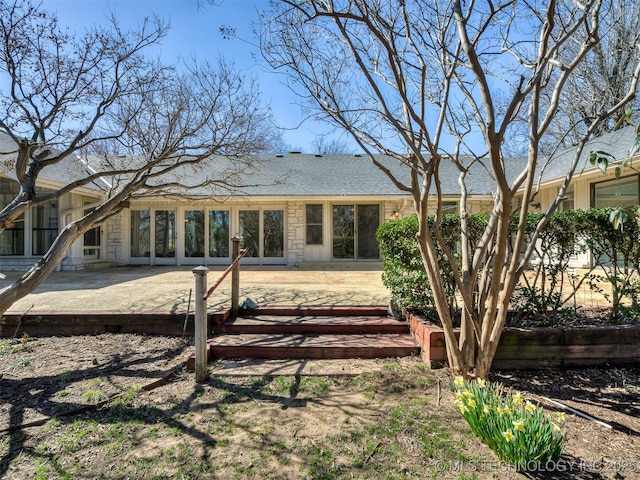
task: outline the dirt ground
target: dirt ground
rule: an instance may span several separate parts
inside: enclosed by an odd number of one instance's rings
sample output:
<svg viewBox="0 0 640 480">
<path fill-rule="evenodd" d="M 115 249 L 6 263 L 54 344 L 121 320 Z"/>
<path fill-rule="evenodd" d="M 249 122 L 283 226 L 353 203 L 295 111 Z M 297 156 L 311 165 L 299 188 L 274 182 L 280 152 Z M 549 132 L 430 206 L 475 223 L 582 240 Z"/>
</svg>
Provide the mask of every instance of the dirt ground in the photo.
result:
<svg viewBox="0 0 640 480">
<path fill-rule="evenodd" d="M 161 412 L 181 411 L 190 433 L 184 441 L 193 444 L 194 452 L 202 453 L 204 433 L 197 427 L 211 423 L 210 414 L 221 415 L 221 406 L 213 401 L 227 379 L 214 376 L 204 385 L 195 385 L 193 374 L 181 368 L 192 347 L 191 341 L 178 338 L 119 334 L 92 336 L 30 338 L 23 345 L 18 339 L 0 341 L 0 478 L 22 479 L 47 478 L 49 474 L 38 477 L 23 453 L 39 449 L 52 432 L 48 419 L 55 417 L 67 422 L 96 415 L 107 406 L 107 399 L 130 392 L 135 384 L 137 400 Z M 494 379 L 522 392 L 526 398 L 552 412 L 562 409 L 542 398 L 547 397 L 592 418 L 586 418 L 567 409 L 567 442 L 563 459 L 564 474 L 559 470 L 540 478 L 640 479 L 640 368 L 616 368 L 563 371 L 519 371 L 494 373 Z M 446 370 L 432 371 L 416 368 L 419 358 L 393 359 L 400 367 L 366 381 L 380 384 L 368 389 L 368 395 L 349 384 L 334 383 L 334 389 L 319 401 L 309 403 L 292 393 L 281 396 L 277 402 L 265 397 L 248 399 L 253 409 L 246 407 L 247 424 L 235 433 L 242 448 L 216 451 L 219 465 L 235 465 L 236 478 L 246 478 L 237 473 L 250 444 L 245 436 L 267 435 L 277 445 L 304 438 L 313 443 L 335 431 L 336 425 L 350 421 L 374 423 L 412 388 L 412 392 L 428 400 L 433 414 L 444 418 L 463 432 L 468 431 L 454 406 Z M 70 462 L 91 466 L 95 473 L 106 465 L 96 452 L 100 432 L 89 438 L 86 448 L 76 449 Z M 143 459 L 160 442 L 177 442 L 176 438 L 162 438 L 151 444 L 147 439 L 121 454 Z M 441 478 L 507 478 L 493 470 L 471 472 L 444 472 Z M 389 360 L 359 360 L 361 371 L 381 371 Z M 485 446 L 471 438 L 466 448 L 482 454 L 483 458 L 495 459 Z M 304 458 L 293 458 L 290 473 L 283 469 L 281 478 L 304 478 L 296 475 Z M 129 472 L 125 474 L 104 474 L 91 478 L 143 478 Z M 424 461 L 407 454 L 406 462 Z M 522 478 L 512 471 L 508 478 Z M 61 475 L 55 478 L 87 478 Z M 352 478 L 320 476 L 313 478 Z M 168 419 L 177 422 L 175 414 Z"/>
</svg>

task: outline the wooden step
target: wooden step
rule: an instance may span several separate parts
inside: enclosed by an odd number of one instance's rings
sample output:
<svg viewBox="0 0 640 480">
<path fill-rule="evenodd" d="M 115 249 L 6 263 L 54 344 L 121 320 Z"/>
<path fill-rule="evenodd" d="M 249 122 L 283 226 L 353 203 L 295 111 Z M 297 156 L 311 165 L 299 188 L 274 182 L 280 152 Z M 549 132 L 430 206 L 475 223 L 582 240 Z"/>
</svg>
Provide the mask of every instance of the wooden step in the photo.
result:
<svg viewBox="0 0 640 480">
<path fill-rule="evenodd" d="M 378 358 L 417 355 L 420 350 L 410 334 L 364 335 L 280 335 L 276 334 L 268 335 L 240 334 L 236 335 L 222 335 L 208 341 L 210 358 L 297 358 L 320 359 L 358 358 Z"/>
<path fill-rule="evenodd" d="M 386 315 L 366 316 L 326 316 L 320 315 L 310 316 L 259 315 L 261 316 L 242 316 L 234 320 L 230 320 L 221 325 L 214 326 L 214 332 L 221 334 L 356 334 L 404 334 L 409 333 L 409 324 L 395 319 Z"/>
</svg>

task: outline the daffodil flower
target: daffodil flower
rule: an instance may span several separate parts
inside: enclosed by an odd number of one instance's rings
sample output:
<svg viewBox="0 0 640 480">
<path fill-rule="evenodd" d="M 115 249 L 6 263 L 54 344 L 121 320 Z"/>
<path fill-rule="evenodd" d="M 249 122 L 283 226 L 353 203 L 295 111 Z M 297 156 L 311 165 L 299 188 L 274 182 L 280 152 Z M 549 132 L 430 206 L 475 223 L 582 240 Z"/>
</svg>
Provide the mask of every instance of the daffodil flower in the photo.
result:
<svg viewBox="0 0 640 480">
<path fill-rule="evenodd" d="M 566 418 L 564 412 L 561 412 L 557 414 L 557 420 L 560 422 L 565 422 L 566 420 Z"/>
<path fill-rule="evenodd" d="M 513 421 L 514 429 L 517 431 L 524 431 L 524 425 L 522 421 Z"/>
<path fill-rule="evenodd" d="M 535 405 L 534 405 L 528 401 L 527 401 L 525 405 L 525 411 L 529 412 L 527 413 L 532 413 L 534 412 L 536 408 Z"/>
<path fill-rule="evenodd" d="M 491 409 L 490 410 L 490 406 L 485 404 L 483 407 L 483 413 L 487 414 L 489 413 Z"/>
<path fill-rule="evenodd" d="M 468 406 L 472 408 L 474 408 L 476 405 L 476 403 L 474 399 L 469 399 L 467 403 Z"/>
<path fill-rule="evenodd" d="M 471 398 L 472 397 L 472 393 L 467 390 L 466 389 L 463 393 L 464 397 L 469 398 Z"/>
<path fill-rule="evenodd" d="M 486 385 L 486 381 L 484 379 L 480 378 L 478 379 L 477 380 L 477 385 L 480 387 L 485 387 Z"/>
<path fill-rule="evenodd" d="M 513 397 L 513 402 L 516 406 L 517 405 L 521 404 L 523 400 L 522 396 L 518 391 Z"/>
<path fill-rule="evenodd" d="M 464 380 L 462 376 L 456 376 L 454 379 L 454 385 L 460 387 L 464 386 Z"/>
<path fill-rule="evenodd" d="M 502 433 L 503 436 L 506 440 L 508 442 L 512 441 L 515 438 L 511 430 L 508 430 Z"/>
</svg>

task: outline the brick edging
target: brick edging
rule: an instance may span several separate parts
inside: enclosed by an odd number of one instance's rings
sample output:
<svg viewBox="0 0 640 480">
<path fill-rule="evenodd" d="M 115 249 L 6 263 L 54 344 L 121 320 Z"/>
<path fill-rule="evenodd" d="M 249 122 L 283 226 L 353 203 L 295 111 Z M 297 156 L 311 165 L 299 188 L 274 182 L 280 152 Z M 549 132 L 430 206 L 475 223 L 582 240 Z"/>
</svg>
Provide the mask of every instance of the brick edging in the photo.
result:
<svg viewBox="0 0 640 480">
<path fill-rule="evenodd" d="M 612 326 L 569 328 L 505 328 L 500 340 L 492 368 L 497 369 L 523 369 L 622 366 L 640 366 L 640 325 L 620 325 Z M 407 314 L 406 318 L 415 341 L 421 348 L 421 356 L 424 362 L 433 368 L 442 367 L 447 361 L 444 333 L 440 327 L 417 315 Z"/>
</svg>

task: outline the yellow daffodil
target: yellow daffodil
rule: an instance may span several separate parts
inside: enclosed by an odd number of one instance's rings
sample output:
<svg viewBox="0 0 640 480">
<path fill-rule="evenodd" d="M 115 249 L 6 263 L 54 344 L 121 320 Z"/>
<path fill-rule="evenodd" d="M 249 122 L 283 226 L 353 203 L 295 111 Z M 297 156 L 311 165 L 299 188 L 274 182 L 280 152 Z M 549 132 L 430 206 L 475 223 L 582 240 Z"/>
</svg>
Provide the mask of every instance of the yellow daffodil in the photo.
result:
<svg viewBox="0 0 640 480">
<path fill-rule="evenodd" d="M 509 407 L 505 407 L 503 410 L 504 413 L 508 415 L 511 413 L 511 409 Z"/>
<path fill-rule="evenodd" d="M 454 379 L 454 385 L 460 387 L 464 386 L 464 380 L 462 376 L 456 376 Z"/>
<path fill-rule="evenodd" d="M 534 405 L 528 401 L 527 401 L 524 408 L 528 413 L 532 413 L 534 412 L 536 408 L 535 405 Z"/>
<path fill-rule="evenodd" d="M 469 398 L 473 397 L 472 396 L 472 393 L 467 390 L 463 391 L 465 392 L 462 392 L 464 396 L 464 397 Z"/>
<path fill-rule="evenodd" d="M 566 420 L 566 418 L 564 412 L 561 412 L 557 414 L 557 420 L 560 422 L 564 423 Z"/>
<path fill-rule="evenodd" d="M 456 400 L 462 400 L 463 397 L 461 393 L 460 392 L 456 392 L 455 397 L 456 395 Z"/>
<path fill-rule="evenodd" d="M 458 406 L 461 413 L 466 413 L 468 410 L 468 408 L 462 403 L 461 402 Z"/>
<path fill-rule="evenodd" d="M 522 421 L 513 421 L 514 429 L 517 431 L 524 431 L 524 425 Z"/>
<path fill-rule="evenodd" d="M 506 440 L 508 442 L 512 441 L 515 438 L 511 430 L 507 430 L 507 431 L 502 433 L 502 434 Z"/>
<path fill-rule="evenodd" d="M 469 399 L 467 403 L 468 406 L 472 408 L 473 408 L 477 405 L 476 404 L 475 400 L 471 399 Z"/>
<path fill-rule="evenodd" d="M 516 406 L 517 405 L 521 404 L 523 400 L 522 396 L 518 391 L 513 397 L 513 402 Z"/>
<path fill-rule="evenodd" d="M 477 385 L 480 387 L 485 387 L 486 385 L 486 381 L 484 379 L 480 378 L 478 379 L 477 380 Z"/>
<path fill-rule="evenodd" d="M 504 411 L 501 407 L 497 407 L 496 410 L 498 414 L 502 414 Z"/>
<path fill-rule="evenodd" d="M 485 404 L 483 407 L 483 413 L 488 414 L 490 411 L 490 406 Z"/>
<path fill-rule="evenodd" d="M 553 428 L 554 432 L 559 432 L 561 429 L 556 423 L 552 422 L 551 421 Z"/>
</svg>

